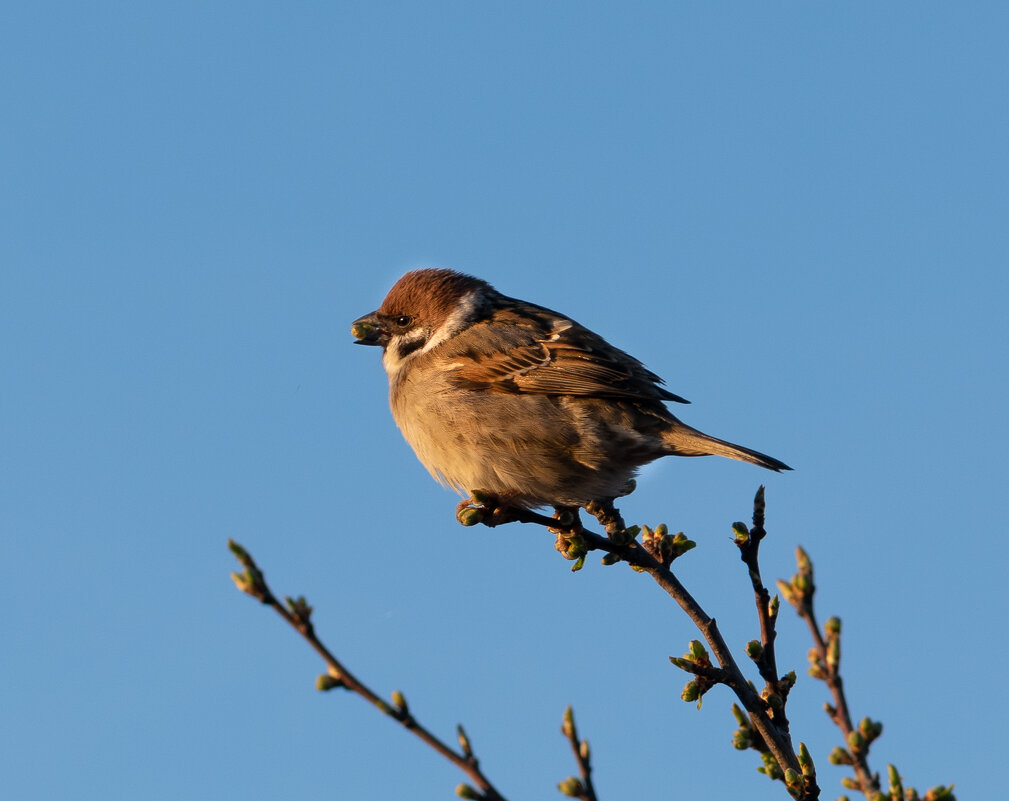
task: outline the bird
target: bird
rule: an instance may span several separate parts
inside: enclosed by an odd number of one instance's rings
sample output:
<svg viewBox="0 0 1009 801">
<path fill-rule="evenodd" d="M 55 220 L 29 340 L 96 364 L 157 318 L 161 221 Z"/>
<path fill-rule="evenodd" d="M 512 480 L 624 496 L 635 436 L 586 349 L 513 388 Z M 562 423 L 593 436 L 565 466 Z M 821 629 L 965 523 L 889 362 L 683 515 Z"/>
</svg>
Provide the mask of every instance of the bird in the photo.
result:
<svg viewBox="0 0 1009 801">
<path fill-rule="evenodd" d="M 663 380 L 640 362 L 568 316 L 535 304 L 505 296 L 484 280 L 451 269 L 425 268 L 408 271 L 392 287 L 377 310 L 355 320 L 350 328 L 356 344 L 382 347 L 392 417 L 418 458 L 436 480 L 464 495 L 485 492 L 510 508 L 529 510 L 549 506 L 559 510 L 609 502 L 627 493 L 639 468 L 661 457 L 719 455 L 778 471 L 792 470 L 786 463 L 757 451 L 706 434 L 680 421 L 665 404 L 690 402 L 666 389 Z"/>
</svg>

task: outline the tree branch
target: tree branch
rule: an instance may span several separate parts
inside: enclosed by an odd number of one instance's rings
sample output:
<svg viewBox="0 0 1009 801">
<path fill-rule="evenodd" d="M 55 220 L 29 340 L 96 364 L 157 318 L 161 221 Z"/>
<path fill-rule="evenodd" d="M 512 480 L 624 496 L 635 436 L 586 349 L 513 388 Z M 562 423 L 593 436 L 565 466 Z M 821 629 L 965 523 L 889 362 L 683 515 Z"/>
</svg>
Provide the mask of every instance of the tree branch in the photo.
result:
<svg viewBox="0 0 1009 801">
<path fill-rule="evenodd" d="M 344 666 L 317 637 L 311 620 L 312 608 L 303 598 L 285 598 L 287 607 L 280 603 L 267 584 L 264 576 L 249 553 L 236 542 L 229 540 L 229 547 L 244 569 L 243 574 L 232 573 L 232 579 L 240 590 L 272 608 L 307 641 L 327 665 L 327 673 L 318 677 L 316 685 L 319 690 L 329 690 L 342 687 L 359 695 L 420 739 L 466 774 L 477 788 L 462 784 L 455 790 L 460 797 L 485 801 L 506 801 L 481 770 L 465 731 L 459 725 L 458 732 L 461 751 L 457 752 L 443 742 L 418 721 L 410 711 L 405 698 L 398 690 L 392 694 L 392 705 L 383 700 Z"/>
</svg>

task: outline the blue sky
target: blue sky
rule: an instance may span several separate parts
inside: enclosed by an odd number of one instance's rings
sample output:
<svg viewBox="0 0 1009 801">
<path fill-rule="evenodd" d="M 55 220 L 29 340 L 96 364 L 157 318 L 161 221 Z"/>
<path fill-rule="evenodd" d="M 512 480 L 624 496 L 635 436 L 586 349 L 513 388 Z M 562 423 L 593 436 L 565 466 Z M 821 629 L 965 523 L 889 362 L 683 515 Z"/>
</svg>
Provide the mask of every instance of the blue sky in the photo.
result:
<svg viewBox="0 0 1009 801">
<path fill-rule="evenodd" d="M 462 529 L 452 520 L 456 497 L 433 483 L 394 429 L 377 352 L 351 346 L 349 321 L 374 308 L 399 274 L 422 264 L 454 267 L 488 279 L 504 292 L 564 311 L 638 357 L 693 403 L 681 416 L 704 431 L 766 451 L 797 468 L 781 476 L 725 460 L 666 460 L 649 468 L 622 507 L 629 521 L 669 524 L 700 543 L 677 570 L 738 650 L 757 633 L 746 577 L 729 540 L 731 521 L 748 518 L 753 491 L 766 481 L 770 537 L 763 549 L 766 576 L 791 576 L 795 544 L 807 547 L 817 568 L 820 613 L 844 618 L 844 676 L 854 714 L 885 722 L 870 762 L 879 771 L 892 761 L 918 789 L 955 781 L 963 798 L 996 798 L 1003 777 L 989 757 L 1004 728 L 1003 629 L 1007 350 L 1009 13 L 1002 4 L 398 3 L 34 3 L 0 9 L 0 370 L 0 584 L 5 610 L 0 626 L 0 774 L 10 799 L 447 799 L 461 776 L 357 698 L 312 689 L 319 661 L 278 619 L 233 589 L 229 536 L 250 548 L 278 593 L 308 595 L 322 639 L 381 695 L 402 689 L 416 714 L 447 739 L 463 721 L 487 772 L 510 799 L 547 798 L 574 767 L 557 727 L 568 703 L 593 750 L 601 798 L 784 797 L 755 772 L 756 757 L 732 751 L 728 691 L 713 690 L 700 711 L 678 700 L 684 677 L 667 663 L 696 633 L 648 579 L 595 561 L 573 576 L 545 533 L 528 527 Z M 843 792 L 825 756 L 840 739 L 821 710 L 826 690 L 805 676 L 807 634 L 787 609 L 780 624 L 778 665 L 801 673 L 790 704 L 794 738 L 810 745 L 827 799 Z"/>
</svg>

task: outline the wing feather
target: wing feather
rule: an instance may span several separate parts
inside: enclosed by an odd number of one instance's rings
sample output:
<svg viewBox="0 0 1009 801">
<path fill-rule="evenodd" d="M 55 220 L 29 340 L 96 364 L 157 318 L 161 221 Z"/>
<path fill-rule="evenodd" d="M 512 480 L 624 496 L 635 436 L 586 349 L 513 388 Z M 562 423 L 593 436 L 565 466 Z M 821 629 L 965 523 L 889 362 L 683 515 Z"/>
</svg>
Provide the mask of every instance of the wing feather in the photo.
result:
<svg viewBox="0 0 1009 801">
<path fill-rule="evenodd" d="M 470 343 L 479 342 L 481 347 L 470 346 L 454 368 L 454 381 L 459 385 L 497 392 L 663 401 L 689 402 L 663 388 L 662 379 L 638 361 L 579 324 L 546 309 L 525 305 L 520 314 L 508 309 L 497 312 L 493 319 L 477 324 L 480 336 L 466 337 Z"/>
</svg>

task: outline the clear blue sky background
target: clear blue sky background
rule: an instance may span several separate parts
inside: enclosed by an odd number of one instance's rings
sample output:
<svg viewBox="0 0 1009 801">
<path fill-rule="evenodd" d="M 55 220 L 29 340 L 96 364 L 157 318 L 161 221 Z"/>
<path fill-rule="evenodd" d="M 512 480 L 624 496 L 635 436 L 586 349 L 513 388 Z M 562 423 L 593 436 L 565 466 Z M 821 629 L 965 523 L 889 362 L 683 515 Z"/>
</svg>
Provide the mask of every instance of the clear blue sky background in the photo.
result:
<svg viewBox="0 0 1009 801">
<path fill-rule="evenodd" d="M 755 771 L 756 756 L 732 751 L 728 692 L 712 691 L 700 712 L 678 700 L 684 676 L 667 663 L 696 633 L 649 579 L 595 560 L 576 575 L 535 528 L 462 529 L 452 519 L 456 497 L 433 483 L 394 429 L 377 351 L 351 346 L 349 321 L 376 307 L 396 276 L 417 265 L 446 265 L 485 277 L 505 292 L 565 311 L 639 357 L 695 405 L 681 410 L 688 423 L 786 459 L 797 471 L 779 476 L 726 460 L 667 460 L 648 469 L 623 511 L 634 522 L 666 522 L 700 543 L 678 570 L 738 650 L 757 632 L 746 578 L 728 534 L 765 481 L 771 534 L 762 561 L 768 577 L 792 575 L 794 545 L 804 543 L 818 568 L 820 612 L 844 618 L 844 672 L 854 713 L 886 723 L 871 764 L 895 763 L 918 788 L 955 781 L 964 799 L 1002 795 L 1005 771 L 992 759 L 1005 732 L 1006 421 L 1009 236 L 1009 12 L 1003 3 L 367 3 L 7 3 L 0 12 L 0 537 L 0 795 L 27 801 L 138 799 L 447 799 L 461 776 L 356 697 L 312 689 L 320 662 L 276 617 L 233 589 L 227 537 L 246 544 L 279 593 L 308 595 L 323 639 L 382 695 L 401 688 L 420 717 L 449 740 L 464 721 L 488 773 L 512 800 L 550 797 L 574 767 L 557 727 L 568 703 L 593 746 L 601 799 L 784 798 Z M 826 755 L 840 739 L 821 710 L 826 689 L 805 676 L 807 633 L 785 609 L 778 662 L 801 673 L 791 704 L 794 736 L 812 748 L 826 799 L 842 793 Z"/>
</svg>

